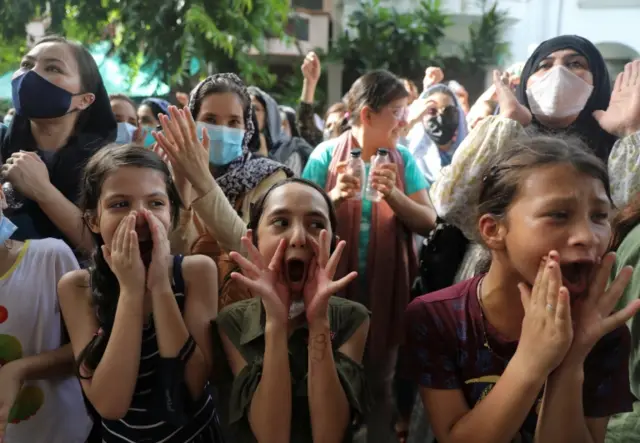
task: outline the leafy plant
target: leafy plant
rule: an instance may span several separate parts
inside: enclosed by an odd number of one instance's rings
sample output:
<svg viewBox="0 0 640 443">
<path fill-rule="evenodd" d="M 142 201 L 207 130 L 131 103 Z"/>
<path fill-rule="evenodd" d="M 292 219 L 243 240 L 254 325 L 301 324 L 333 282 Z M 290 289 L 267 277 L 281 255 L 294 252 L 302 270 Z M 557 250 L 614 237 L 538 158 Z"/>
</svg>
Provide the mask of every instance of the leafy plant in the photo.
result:
<svg viewBox="0 0 640 443">
<path fill-rule="evenodd" d="M 254 64 L 247 54 L 249 48 L 261 48 L 266 33 L 278 37 L 284 35 L 283 25 L 286 21 L 289 9 L 289 0 L 157 0 L 153 3 L 146 0 L 1 0 L 0 15 L 3 19 L 0 23 L 0 64 L 11 64 L 25 52 L 16 42 L 25 39 L 25 25 L 46 11 L 51 20 L 49 31 L 63 33 L 86 44 L 107 39 L 113 42 L 113 52 L 133 68 L 133 73 L 143 68 L 165 83 L 185 87 L 211 72 L 234 69 L 249 78 L 269 78 L 268 68 Z M 11 55 L 4 55 L 9 50 Z"/>
<path fill-rule="evenodd" d="M 508 23 L 508 15 L 506 11 L 498 9 L 498 4 L 496 0 L 488 9 L 486 0 L 481 2 L 483 14 L 479 22 L 472 24 L 469 28 L 469 42 L 462 46 L 462 62 L 467 65 L 468 69 L 473 70 L 499 64 L 500 60 L 509 54 L 509 44 L 503 40 L 504 33 Z"/>
<path fill-rule="evenodd" d="M 381 6 L 380 0 L 361 0 L 359 9 L 350 15 L 346 30 L 333 47 L 330 53 L 330 58 L 344 63 L 344 85 L 350 85 L 360 76 L 371 69 L 388 69 L 400 76 L 421 80 L 425 67 L 439 62 L 438 47 L 450 22 L 449 18 L 441 9 L 440 0 L 421 0 L 416 9 L 408 13 L 402 13 L 392 8 Z"/>
</svg>

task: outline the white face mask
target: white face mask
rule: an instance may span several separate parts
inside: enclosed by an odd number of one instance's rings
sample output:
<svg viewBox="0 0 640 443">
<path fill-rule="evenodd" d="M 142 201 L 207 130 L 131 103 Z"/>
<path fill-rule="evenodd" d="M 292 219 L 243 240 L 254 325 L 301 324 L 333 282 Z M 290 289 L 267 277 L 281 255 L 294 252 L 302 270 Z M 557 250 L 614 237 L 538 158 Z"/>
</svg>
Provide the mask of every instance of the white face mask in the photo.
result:
<svg viewBox="0 0 640 443">
<path fill-rule="evenodd" d="M 304 301 L 302 300 L 293 300 L 289 308 L 289 316 L 288 316 L 290 320 L 295 318 L 305 312 L 305 308 Z"/>
<path fill-rule="evenodd" d="M 548 71 L 543 77 L 529 87 L 526 92 L 532 114 L 538 116 L 561 118 L 578 115 L 584 108 L 594 88 L 564 66 L 557 66 Z"/>
</svg>

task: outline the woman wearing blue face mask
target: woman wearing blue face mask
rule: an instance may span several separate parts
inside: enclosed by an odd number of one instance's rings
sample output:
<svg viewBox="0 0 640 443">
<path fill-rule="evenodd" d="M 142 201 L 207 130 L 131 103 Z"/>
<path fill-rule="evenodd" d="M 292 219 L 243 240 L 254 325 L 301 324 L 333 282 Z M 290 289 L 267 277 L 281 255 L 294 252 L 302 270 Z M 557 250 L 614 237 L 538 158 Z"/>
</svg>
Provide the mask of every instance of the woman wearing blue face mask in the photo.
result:
<svg viewBox="0 0 640 443">
<path fill-rule="evenodd" d="M 207 78 L 192 91 L 188 108 L 181 110 L 171 106 L 169 116 L 161 116 L 161 123 L 165 135 L 155 133 L 157 141 L 169 158 L 181 196 L 187 211 L 183 211 L 178 230 L 173 234 L 172 246 L 176 252 L 205 254 L 211 256 L 219 263 L 219 257 L 230 251 L 241 251 L 241 237 L 245 235 L 251 206 L 274 184 L 292 175 L 291 171 L 283 165 L 272 160 L 252 154 L 260 143 L 256 118 L 247 89 L 235 74 L 217 74 Z M 223 266 L 219 264 L 220 279 L 226 277 Z M 220 300 L 220 309 L 224 304 L 224 300 Z"/>
<path fill-rule="evenodd" d="M 170 103 L 166 100 L 152 97 L 142 101 L 137 111 L 139 128 L 144 132 L 140 134 L 141 142 L 145 147 L 151 147 L 155 142 L 152 132 L 160 127 L 159 115 L 168 115 Z"/>
<path fill-rule="evenodd" d="M 118 127 L 115 143 L 120 145 L 129 144 L 144 144 L 144 139 L 148 132 L 151 137 L 150 131 L 145 132 L 138 124 L 137 107 L 134 101 L 129 97 L 123 94 L 113 94 L 109 96 L 111 108 L 116 119 Z"/>
<path fill-rule="evenodd" d="M 83 165 L 99 148 L 115 140 L 117 125 L 109 104 L 109 99 L 94 59 L 83 46 L 60 37 L 50 36 L 39 41 L 23 59 L 12 80 L 12 97 L 16 113 L 9 129 L 0 133 L 0 151 L 4 164 L 1 169 L 9 205 L 6 215 L 18 226 L 14 239 L 21 240 L 51 237 L 63 239 L 74 249 L 91 250 L 91 236 L 83 222 L 82 214 L 73 202 L 77 197 L 81 181 L 80 176 Z"/>
</svg>

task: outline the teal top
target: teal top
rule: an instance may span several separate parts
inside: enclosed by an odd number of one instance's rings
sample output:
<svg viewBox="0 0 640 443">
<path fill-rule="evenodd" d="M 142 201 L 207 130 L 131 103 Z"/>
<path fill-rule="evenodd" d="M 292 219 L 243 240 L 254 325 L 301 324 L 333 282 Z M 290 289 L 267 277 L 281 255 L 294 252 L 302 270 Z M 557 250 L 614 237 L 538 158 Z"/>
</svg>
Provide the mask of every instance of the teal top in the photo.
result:
<svg viewBox="0 0 640 443">
<path fill-rule="evenodd" d="M 338 143 L 338 139 L 333 139 L 324 142 L 317 146 L 310 156 L 301 177 L 314 182 L 324 189 L 326 185 L 328 172 L 334 150 Z M 400 144 L 396 148 L 401 155 L 404 163 L 404 175 L 405 191 L 406 195 L 411 195 L 419 191 L 428 189 L 428 184 L 409 150 Z M 358 250 L 359 273 L 360 277 L 365 275 L 367 262 L 369 238 L 372 212 L 372 202 L 363 198 L 362 203 L 362 210 L 360 226 Z M 368 177 L 370 166 L 370 162 L 365 162 L 365 176 Z"/>
</svg>

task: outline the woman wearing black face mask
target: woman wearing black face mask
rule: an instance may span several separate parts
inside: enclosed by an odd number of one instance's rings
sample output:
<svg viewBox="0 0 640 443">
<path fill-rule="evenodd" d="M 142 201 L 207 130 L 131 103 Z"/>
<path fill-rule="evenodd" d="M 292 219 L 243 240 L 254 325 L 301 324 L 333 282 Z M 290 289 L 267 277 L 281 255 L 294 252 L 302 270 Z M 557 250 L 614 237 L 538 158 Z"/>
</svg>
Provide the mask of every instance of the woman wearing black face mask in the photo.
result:
<svg viewBox="0 0 640 443">
<path fill-rule="evenodd" d="M 8 131 L 0 136 L 0 151 L 4 163 L 2 167 L 3 189 L 10 191 L 8 217 L 19 227 L 13 238 L 20 240 L 51 237 L 64 239 L 74 250 L 91 250 L 91 237 L 83 222 L 82 214 L 74 203 L 78 194 L 82 169 L 87 160 L 101 147 L 115 140 L 118 125 L 110 107 L 109 99 L 94 59 L 84 47 L 60 37 L 51 36 L 40 40 L 23 59 L 12 80 L 12 96 L 16 114 Z"/>
<path fill-rule="evenodd" d="M 452 91 L 446 85 L 438 84 L 425 91 L 420 98 L 427 100 L 427 110 L 421 124 L 416 125 L 408 135 L 408 147 L 429 184 L 433 183 L 439 176 L 441 169 L 450 164 L 455 150 L 467 134 L 464 112 Z"/>
</svg>

